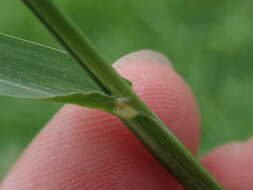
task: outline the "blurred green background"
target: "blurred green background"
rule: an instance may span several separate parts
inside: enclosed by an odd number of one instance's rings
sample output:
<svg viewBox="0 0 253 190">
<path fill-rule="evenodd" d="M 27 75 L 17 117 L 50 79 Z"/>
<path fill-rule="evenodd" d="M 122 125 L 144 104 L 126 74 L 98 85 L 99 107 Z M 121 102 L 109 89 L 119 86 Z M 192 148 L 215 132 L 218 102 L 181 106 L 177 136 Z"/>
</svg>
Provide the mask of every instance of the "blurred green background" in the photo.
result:
<svg viewBox="0 0 253 190">
<path fill-rule="evenodd" d="M 56 0 L 58 4 L 62 6 L 81 27 L 99 49 L 108 62 L 112 63 L 118 58 L 132 51 L 145 48 L 155 49 L 164 53 L 171 59 L 176 69 L 192 87 L 200 107 L 202 120 L 202 141 L 200 150 L 201 154 L 220 144 L 233 140 L 244 140 L 253 134 L 251 111 L 253 104 L 252 98 L 253 92 L 252 84 L 253 80 L 253 14 L 252 10 L 253 1 L 245 0 L 127 0 L 88 0 L 82 1 Z M 0 179 L 4 175 L 8 168 L 12 165 L 24 148 L 38 131 L 59 108 L 60 104 L 49 103 L 4 97 L 0 97 Z M 19 0 L 1 1 L 0 12 L 0 32 L 6 33 L 55 47 L 61 48 L 44 28 Z"/>
</svg>

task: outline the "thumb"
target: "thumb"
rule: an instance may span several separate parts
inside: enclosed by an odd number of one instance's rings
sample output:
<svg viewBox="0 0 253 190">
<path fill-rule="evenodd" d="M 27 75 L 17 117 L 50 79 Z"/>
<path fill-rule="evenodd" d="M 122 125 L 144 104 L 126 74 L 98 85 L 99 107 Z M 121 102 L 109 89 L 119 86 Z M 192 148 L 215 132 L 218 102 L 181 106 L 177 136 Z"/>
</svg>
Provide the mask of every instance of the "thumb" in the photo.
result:
<svg viewBox="0 0 253 190">
<path fill-rule="evenodd" d="M 34 189 L 38 190 L 53 189 L 69 190 L 73 189 L 77 190 L 86 189 L 94 190 L 99 189 L 108 189 L 112 190 L 121 189 L 144 189 L 149 190 L 162 189 L 168 187 L 175 189 L 181 188 L 168 173 L 151 155 L 144 147 L 115 116 L 100 111 L 72 105 L 67 105 L 62 108 L 32 142 L 6 177 L 2 185 L 2 190 L 30 190 Z M 119 60 L 115 65 L 119 73 L 133 82 L 133 88 L 170 128 L 192 152 L 196 151 L 199 139 L 198 113 L 196 107 L 195 102 L 190 90 L 184 82 L 172 68 L 165 57 L 156 52 L 146 50 L 133 53 Z"/>
</svg>

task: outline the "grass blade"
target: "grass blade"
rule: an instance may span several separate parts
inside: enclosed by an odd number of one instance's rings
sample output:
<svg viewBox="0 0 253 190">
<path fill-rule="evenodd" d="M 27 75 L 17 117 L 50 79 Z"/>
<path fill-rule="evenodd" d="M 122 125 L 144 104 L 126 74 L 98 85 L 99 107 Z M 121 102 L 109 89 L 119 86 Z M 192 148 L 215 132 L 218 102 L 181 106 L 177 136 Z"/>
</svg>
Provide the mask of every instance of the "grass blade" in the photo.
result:
<svg viewBox="0 0 253 190">
<path fill-rule="evenodd" d="M 51 48 L 32 42 L 12 37 L 0 33 L 0 95 L 25 98 L 37 99 L 75 104 L 105 110 L 110 112 L 114 109 L 116 102 L 115 98 L 108 95 L 102 90 L 97 85 L 90 77 L 90 75 L 65 52 Z"/>
</svg>

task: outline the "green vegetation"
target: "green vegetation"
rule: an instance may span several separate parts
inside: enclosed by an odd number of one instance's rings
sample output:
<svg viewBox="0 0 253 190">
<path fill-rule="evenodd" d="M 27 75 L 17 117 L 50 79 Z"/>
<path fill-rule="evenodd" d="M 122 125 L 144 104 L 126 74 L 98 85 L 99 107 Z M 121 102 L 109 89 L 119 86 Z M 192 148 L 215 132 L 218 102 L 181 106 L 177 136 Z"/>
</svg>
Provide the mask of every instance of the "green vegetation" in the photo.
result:
<svg viewBox="0 0 253 190">
<path fill-rule="evenodd" d="M 202 120 L 203 141 L 201 145 L 201 153 L 219 144 L 232 140 L 243 140 L 253 134 L 252 121 L 250 110 L 253 91 L 250 87 L 253 77 L 251 69 L 253 38 L 251 30 L 253 25 L 250 19 L 253 14 L 251 10 L 253 3 L 245 0 L 239 1 L 202 1 L 198 0 L 190 1 L 163 0 L 115 1 L 111 0 L 105 1 L 78 1 L 74 3 L 66 0 L 58 0 L 57 3 L 61 4 L 66 10 L 78 23 L 103 54 L 107 61 L 112 63 L 119 57 L 131 51 L 144 48 L 149 48 L 161 51 L 170 57 L 177 71 L 183 75 L 193 89 L 201 108 Z M 0 102 L 1 107 L 0 114 L 0 174 L 3 175 L 7 168 L 16 158 L 18 154 L 50 117 L 61 105 L 56 104 L 1 97 Z M 26 8 L 22 4 L 19 0 L 2 2 L 0 9 L 2 16 L 0 20 L 1 32 L 21 37 L 55 47 L 60 47 Z"/>
</svg>

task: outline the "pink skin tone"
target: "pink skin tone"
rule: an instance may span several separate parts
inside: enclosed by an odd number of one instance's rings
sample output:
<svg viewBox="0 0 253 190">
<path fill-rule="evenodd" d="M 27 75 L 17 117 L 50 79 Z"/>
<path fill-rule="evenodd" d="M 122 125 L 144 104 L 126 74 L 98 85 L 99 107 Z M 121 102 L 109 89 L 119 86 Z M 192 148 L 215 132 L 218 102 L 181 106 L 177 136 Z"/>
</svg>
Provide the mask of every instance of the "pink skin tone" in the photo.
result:
<svg viewBox="0 0 253 190">
<path fill-rule="evenodd" d="M 93 190 L 101 189 L 106 190 L 148 190 L 167 189 L 180 190 L 184 189 L 176 181 L 147 151 L 142 145 L 115 116 L 97 110 L 71 105 L 65 105 L 41 131 L 34 139 L 2 182 L 0 190 L 82 190 L 86 189 Z M 148 50 L 143 50 L 128 55 L 117 61 L 115 67 L 121 75 L 133 82 L 133 88 L 152 109 L 160 117 L 191 152 L 196 153 L 199 143 L 199 117 L 197 107 L 191 91 L 182 79 L 174 70 L 167 59 L 159 53 Z M 213 175 L 229 190 L 253 190 L 253 139 L 246 142 L 231 143 L 220 147 L 203 156 L 201 160 Z"/>
</svg>

